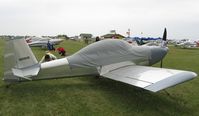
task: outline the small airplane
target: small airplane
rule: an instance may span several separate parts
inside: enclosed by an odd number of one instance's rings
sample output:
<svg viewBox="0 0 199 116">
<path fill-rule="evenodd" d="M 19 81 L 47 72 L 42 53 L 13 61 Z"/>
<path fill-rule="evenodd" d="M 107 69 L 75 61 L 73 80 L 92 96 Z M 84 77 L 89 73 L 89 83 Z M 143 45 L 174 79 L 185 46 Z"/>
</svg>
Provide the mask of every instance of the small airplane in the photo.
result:
<svg viewBox="0 0 199 116">
<path fill-rule="evenodd" d="M 54 45 L 57 45 L 61 43 L 62 41 L 63 43 L 63 39 L 53 39 L 49 38 L 37 37 L 28 37 L 30 38 L 26 38 L 26 42 L 27 42 L 29 46 L 34 47 L 39 47 L 46 48 L 47 47 L 47 43 L 49 42 Z"/>
<path fill-rule="evenodd" d="M 168 51 L 167 43 L 166 38 L 167 33 L 165 29 L 161 46 L 134 46 L 123 40 L 114 39 L 110 39 L 99 41 L 89 45 L 70 56 L 63 58 L 42 63 L 39 63 L 32 52 L 30 48 L 24 39 L 13 39 L 7 40 L 6 44 L 8 51 L 4 56 L 5 67 L 4 76 L 3 80 L 7 83 L 12 83 L 28 81 L 43 80 L 59 78 L 73 77 L 82 76 L 99 76 L 122 82 L 154 92 L 156 92 L 192 79 L 198 75 L 195 72 L 163 68 L 151 67 L 150 66 L 158 62 L 163 60 Z"/>
<path fill-rule="evenodd" d="M 186 39 L 176 42 L 175 46 L 178 47 L 178 46 L 182 48 L 192 48 L 199 47 L 199 42 L 190 40 L 189 39 Z"/>
</svg>

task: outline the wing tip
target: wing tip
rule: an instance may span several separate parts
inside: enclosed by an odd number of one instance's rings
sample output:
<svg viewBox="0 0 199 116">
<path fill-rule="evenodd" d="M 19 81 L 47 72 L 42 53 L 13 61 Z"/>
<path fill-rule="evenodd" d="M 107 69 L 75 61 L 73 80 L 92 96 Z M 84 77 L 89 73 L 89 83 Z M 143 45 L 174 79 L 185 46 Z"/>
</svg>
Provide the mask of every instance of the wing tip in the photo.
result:
<svg viewBox="0 0 199 116">
<path fill-rule="evenodd" d="M 189 72 L 192 73 L 194 79 L 195 78 L 198 76 L 197 73 L 193 72 Z"/>
<path fill-rule="evenodd" d="M 187 81 L 191 80 L 197 77 L 197 74 L 195 72 L 185 71 L 180 73 L 179 73 L 170 77 L 160 81 L 144 88 L 145 89 L 153 92 L 157 92 L 164 89 L 171 87 L 184 82 Z"/>
</svg>

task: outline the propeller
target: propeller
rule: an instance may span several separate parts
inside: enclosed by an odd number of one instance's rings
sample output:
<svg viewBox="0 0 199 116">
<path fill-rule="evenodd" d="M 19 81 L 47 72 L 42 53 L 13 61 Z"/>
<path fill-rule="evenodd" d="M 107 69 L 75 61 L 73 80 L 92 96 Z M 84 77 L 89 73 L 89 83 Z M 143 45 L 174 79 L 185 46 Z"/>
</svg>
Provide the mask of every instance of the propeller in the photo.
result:
<svg viewBox="0 0 199 116">
<path fill-rule="evenodd" d="M 167 45 L 167 31 L 165 27 L 162 40 L 161 45 L 161 47 L 166 47 Z"/>
<path fill-rule="evenodd" d="M 167 39 L 167 31 L 165 27 L 162 40 L 166 41 Z"/>
<path fill-rule="evenodd" d="M 167 31 L 165 27 L 162 40 L 161 47 L 166 47 L 167 45 Z M 160 64 L 160 68 L 164 67 L 163 66 L 163 60 L 161 60 Z"/>
</svg>

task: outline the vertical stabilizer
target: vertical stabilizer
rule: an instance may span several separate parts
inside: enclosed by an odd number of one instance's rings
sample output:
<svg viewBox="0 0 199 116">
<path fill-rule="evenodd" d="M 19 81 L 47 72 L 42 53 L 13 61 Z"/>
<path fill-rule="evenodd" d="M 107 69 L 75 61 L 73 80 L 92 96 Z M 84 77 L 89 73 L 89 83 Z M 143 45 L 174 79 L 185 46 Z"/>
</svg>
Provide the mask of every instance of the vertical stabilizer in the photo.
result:
<svg viewBox="0 0 199 116">
<path fill-rule="evenodd" d="M 21 78 L 31 80 L 29 77 L 37 75 L 39 71 L 40 67 L 38 64 L 38 62 L 31 50 L 27 44 L 24 38 L 14 38 L 6 40 L 6 43 L 4 57 L 4 80 L 7 81 L 19 81 Z"/>
<path fill-rule="evenodd" d="M 10 41 L 12 41 L 12 44 L 14 48 L 15 60 L 17 63 L 16 62 L 16 67 L 14 68 L 24 68 L 29 67 L 38 63 L 37 59 L 35 57 L 30 48 L 26 43 L 25 39 L 15 39 Z"/>
</svg>

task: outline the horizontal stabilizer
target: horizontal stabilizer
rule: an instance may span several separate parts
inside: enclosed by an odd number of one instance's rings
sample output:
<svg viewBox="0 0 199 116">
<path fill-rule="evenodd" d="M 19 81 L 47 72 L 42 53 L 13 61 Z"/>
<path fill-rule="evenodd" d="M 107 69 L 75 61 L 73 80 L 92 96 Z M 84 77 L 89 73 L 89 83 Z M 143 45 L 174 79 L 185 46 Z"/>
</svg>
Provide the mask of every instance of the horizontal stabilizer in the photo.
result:
<svg viewBox="0 0 199 116">
<path fill-rule="evenodd" d="M 125 83 L 139 87 L 153 92 L 156 92 L 181 83 L 192 79 L 197 76 L 197 74 L 193 72 L 187 71 L 178 70 L 159 68 L 143 66 L 135 66 L 131 65 L 133 66 L 126 66 L 120 67 L 114 70 L 112 70 L 106 73 L 107 74 L 102 74 L 101 76 Z"/>
<path fill-rule="evenodd" d="M 38 73 L 40 69 L 40 66 L 38 65 L 34 65 L 36 66 L 32 66 L 27 68 L 22 69 L 12 68 L 12 71 L 14 75 L 28 80 L 32 80 L 32 79 L 28 77 L 36 76 Z"/>
</svg>

